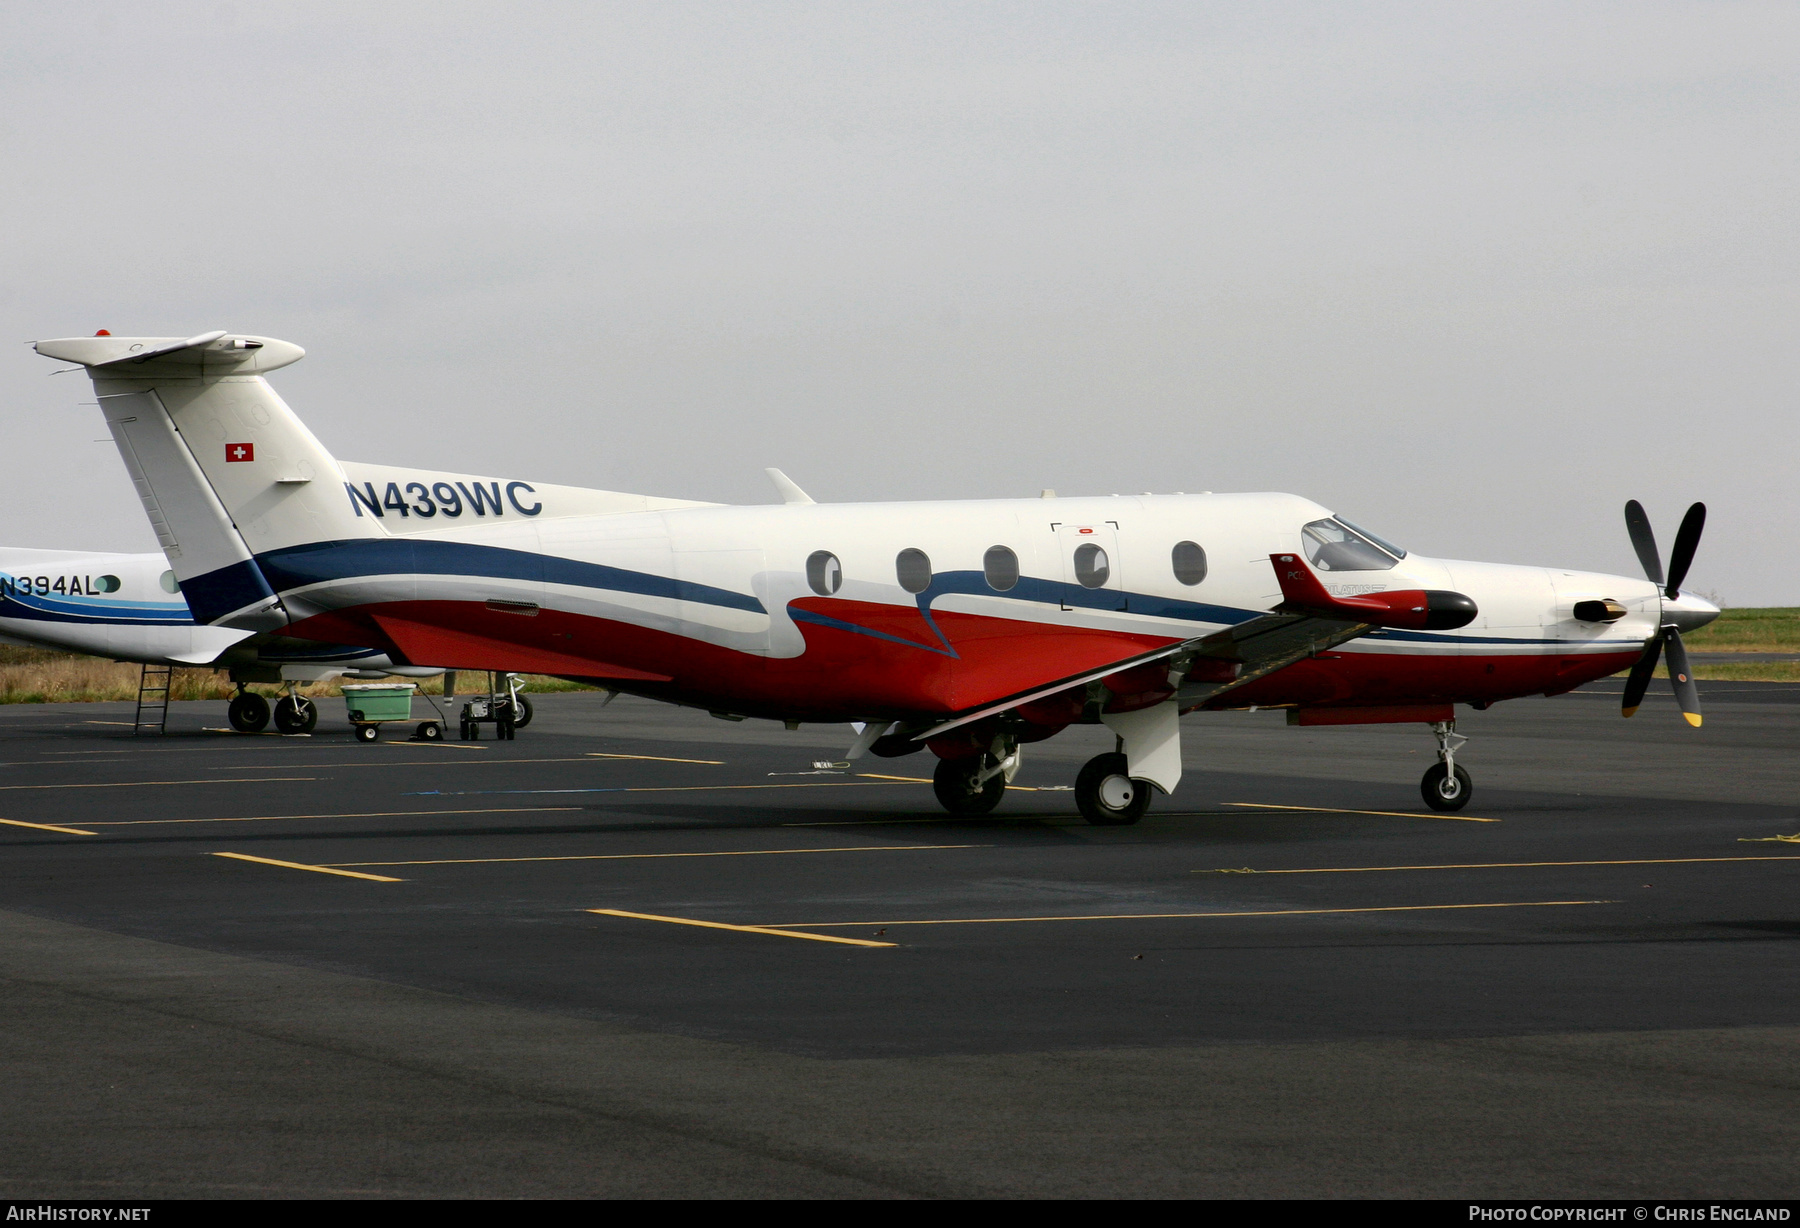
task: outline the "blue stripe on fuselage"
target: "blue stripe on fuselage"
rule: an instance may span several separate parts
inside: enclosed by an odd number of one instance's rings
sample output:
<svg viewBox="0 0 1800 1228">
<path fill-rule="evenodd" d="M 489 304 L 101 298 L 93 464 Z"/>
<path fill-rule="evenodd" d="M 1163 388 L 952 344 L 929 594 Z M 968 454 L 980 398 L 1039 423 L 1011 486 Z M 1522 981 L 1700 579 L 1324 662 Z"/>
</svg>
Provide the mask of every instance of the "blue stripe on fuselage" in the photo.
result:
<svg viewBox="0 0 1800 1228">
<path fill-rule="evenodd" d="M 637 594 L 766 614 L 765 606 L 752 595 L 680 579 L 509 548 L 459 542 L 386 538 L 313 543 L 260 554 L 256 560 L 269 587 L 278 592 L 371 576 L 409 574 L 500 578 Z M 932 625 L 930 604 L 939 596 L 954 594 L 993 597 L 1082 610 L 1111 611 L 1217 626 L 1234 626 L 1263 616 L 1264 612 L 1107 588 L 1088 589 L 1073 583 L 1025 576 L 1004 593 L 990 588 L 982 571 L 962 570 L 938 573 L 918 599 L 921 612 Z M 1377 630 L 1367 638 L 1447 645 L 1476 644 L 1545 645 L 1568 643 L 1571 648 L 1639 644 L 1640 640 L 1570 642 L 1554 639 Z M 192 605 L 196 587 L 212 595 L 215 579 L 251 566 L 246 562 L 183 583 Z M 249 604 L 264 594 L 260 583 L 253 596 L 222 609 L 214 599 L 206 603 L 220 615 Z M 815 613 L 800 620 L 855 630 L 854 624 Z M 234 574 L 232 588 L 240 594 L 252 591 Z"/>
</svg>

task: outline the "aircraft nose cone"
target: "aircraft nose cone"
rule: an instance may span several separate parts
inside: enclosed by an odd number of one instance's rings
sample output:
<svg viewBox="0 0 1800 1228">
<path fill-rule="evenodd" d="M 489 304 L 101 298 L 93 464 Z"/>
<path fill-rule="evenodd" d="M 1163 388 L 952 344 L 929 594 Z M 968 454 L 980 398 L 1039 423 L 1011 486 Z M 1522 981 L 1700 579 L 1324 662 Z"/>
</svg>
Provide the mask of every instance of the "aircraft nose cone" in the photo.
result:
<svg viewBox="0 0 1800 1228">
<path fill-rule="evenodd" d="M 1664 625 L 1674 624 L 1684 634 L 1708 625 L 1720 615 L 1720 609 L 1712 601 L 1682 589 L 1676 599 L 1672 601 L 1665 598 L 1662 602 L 1662 620 Z"/>
</svg>

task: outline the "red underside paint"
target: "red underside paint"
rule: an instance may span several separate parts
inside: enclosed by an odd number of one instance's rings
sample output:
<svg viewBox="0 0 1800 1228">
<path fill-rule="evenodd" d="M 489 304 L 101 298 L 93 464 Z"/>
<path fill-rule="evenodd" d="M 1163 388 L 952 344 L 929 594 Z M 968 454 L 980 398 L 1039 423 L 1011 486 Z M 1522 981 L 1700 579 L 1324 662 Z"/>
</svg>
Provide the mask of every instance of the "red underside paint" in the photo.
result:
<svg viewBox="0 0 1800 1228">
<path fill-rule="evenodd" d="M 673 680 L 667 675 L 642 671 L 566 653 L 523 646 L 455 630 L 418 623 L 384 614 L 371 614 L 375 622 L 409 660 L 463 670 L 489 670 L 557 675 L 577 674 L 616 680 L 664 683 Z"/>
<path fill-rule="evenodd" d="M 426 653 L 425 637 L 434 628 L 483 644 L 483 664 L 457 665 L 623 682 L 634 693 L 738 714 L 840 722 L 874 716 L 936 716 L 969 708 L 1175 642 L 1176 637 L 1065 627 L 936 611 L 933 618 L 958 655 L 948 656 L 916 608 L 808 597 L 795 605 L 907 641 L 902 643 L 815 624 L 798 623 L 808 649 L 796 658 L 774 660 L 653 629 L 545 609 L 533 619 L 462 602 L 398 602 L 315 616 L 292 625 L 292 635 L 389 649 L 420 665 L 447 665 Z M 1588 655 L 1335 652 L 1308 659 L 1225 695 L 1209 706 L 1378 706 L 1491 702 L 1530 694 L 1558 693 L 1629 667 L 1640 653 L 1633 647 L 1621 652 Z M 1080 696 L 1058 696 L 1025 706 L 1026 719 L 1057 726 L 1080 715 Z M 627 680 L 617 671 L 626 669 L 669 681 Z"/>
</svg>

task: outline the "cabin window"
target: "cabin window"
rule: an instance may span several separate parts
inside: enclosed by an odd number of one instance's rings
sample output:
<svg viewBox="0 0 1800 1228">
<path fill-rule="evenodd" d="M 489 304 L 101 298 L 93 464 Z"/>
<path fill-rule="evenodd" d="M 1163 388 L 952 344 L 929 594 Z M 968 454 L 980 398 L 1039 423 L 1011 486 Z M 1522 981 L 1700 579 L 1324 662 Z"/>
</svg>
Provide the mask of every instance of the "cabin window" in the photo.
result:
<svg viewBox="0 0 1800 1228">
<path fill-rule="evenodd" d="M 1374 571 L 1391 569 L 1407 553 L 1353 527 L 1347 522 L 1335 517 L 1309 523 L 1302 528 L 1302 540 L 1305 553 L 1314 566 L 1323 571 Z"/>
<path fill-rule="evenodd" d="M 1085 543 L 1076 548 L 1073 558 L 1076 577 L 1081 586 L 1092 589 L 1102 587 L 1110 576 L 1110 565 L 1106 551 L 1096 543 Z"/>
<path fill-rule="evenodd" d="M 117 576 L 106 574 L 95 578 L 94 587 L 98 593 L 111 593 L 118 592 L 121 587 L 121 581 Z"/>
<path fill-rule="evenodd" d="M 1017 556 L 1013 550 L 1003 545 L 994 545 L 985 552 L 983 563 L 984 576 L 989 586 L 996 591 L 1009 591 L 1017 585 L 1020 577 L 1020 566 Z"/>
<path fill-rule="evenodd" d="M 932 571 L 929 557 L 920 549 L 908 548 L 899 552 L 896 558 L 896 573 L 899 584 L 907 592 L 916 594 L 924 592 L 932 582 Z"/>
<path fill-rule="evenodd" d="M 159 584 L 164 591 L 173 594 L 178 594 L 180 590 L 180 585 L 175 574 L 172 570 L 167 570 L 159 577 Z"/>
<path fill-rule="evenodd" d="M 806 560 L 806 573 L 808 584 L 814 592 L 822 596 L 831 596 L 838 591 L 842 583 L 841 561 L 829 551 L 816 551 Z"/>
<path fill-rule="evenodd" d="M 1187 586 L 1197 586 L 1207 577 L 1207 558 L 1204 549 L 1193 541 L 1182 541 L 1173 546 L 1171 558 L 1173 574 L 1180 583 Z"/>
</svg>

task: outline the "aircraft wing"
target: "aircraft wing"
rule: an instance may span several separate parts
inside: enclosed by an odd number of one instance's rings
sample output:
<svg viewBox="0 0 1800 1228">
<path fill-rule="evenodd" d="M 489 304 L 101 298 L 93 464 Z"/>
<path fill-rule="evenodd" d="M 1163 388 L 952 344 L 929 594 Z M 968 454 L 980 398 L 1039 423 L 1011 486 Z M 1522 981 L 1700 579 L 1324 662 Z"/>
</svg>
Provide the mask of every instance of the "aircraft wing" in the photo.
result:
<svg viewBox="0 0 1800 1228">
<path fill-rule="evenodd" d="M 1184 707 L 1198 706 L 1316 654 L 1386 626 L 1422 629 L 1452 629 L 1466 625 L 1477 613 L 1474 602 L 1457 592 L 1403 590 L 1348 596 L 1333 595 L 1299 555 L 1280 553 L 1269 556 L 1283 597 L 1276 610 L 1209 635 L 1186 640 L 997 699 L 953 715 L 913 737 L 915 741 L 926 740 L 973 721 L 1152 662 L 1168 660 L 1175 700 Z"/>
<path fill-rule="evenodd" d="M 1168 661 L 1173 682 L 1178 682 L 1175 698 L 1185 707 L 1202 703 L 1282 669 L 1300 660 L 1375 630 L 1375 624 L 1321 618 L 1303 614 L 1271 613 L 1210 635 L 1178 642 L 1022 691 L 956 714 L 914 736 L 915 741 L 926 740 L 976 720 L 1152 662 Z M 1208 677 L 1211 681 L 1188 681 L 1192 673 Z M 1215 669 L 1195 668 L 1202 662 L 1217 662 Z"/>
</svg>

